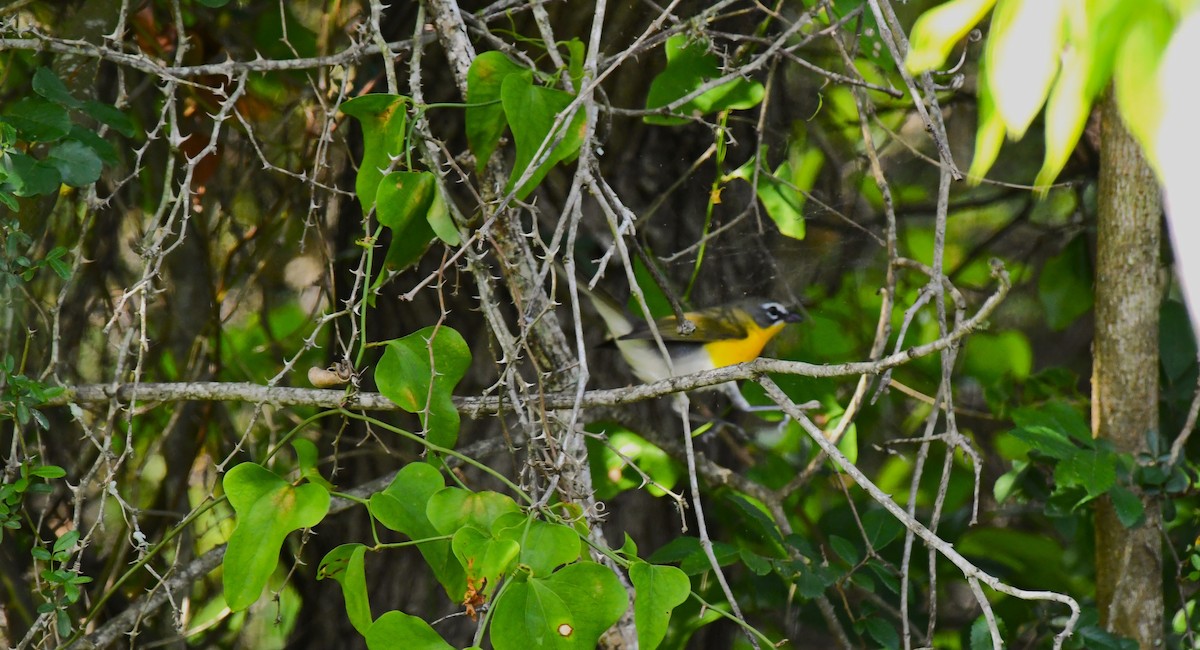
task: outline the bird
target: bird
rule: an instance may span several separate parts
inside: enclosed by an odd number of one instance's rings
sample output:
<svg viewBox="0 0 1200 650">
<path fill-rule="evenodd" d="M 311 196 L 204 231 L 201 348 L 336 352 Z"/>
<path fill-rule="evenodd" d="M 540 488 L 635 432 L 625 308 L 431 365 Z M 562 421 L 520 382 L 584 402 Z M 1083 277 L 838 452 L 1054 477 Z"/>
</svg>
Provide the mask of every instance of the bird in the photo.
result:
<svg viewBox="0 0 1200 650">
<path fill-rule="evenodd" d="M 647 321 L 636 321 L 610 296 L 598 289 L 588 289 L 585 283 L 579 283 L 580 291 L 592 304 L 604 322 L 612 341 L 639 381 L 650 383 L 674 376 L 684 375 L 742 363 L 759 357 L 767 343 L 788 324 L 803 321 L 803 316 L 779 302 L 759 297 L 747 297 L 724 304 L 684 313 L 683 317 L 694 326 L 690 333 L 681 333 L 678 317 L 673 315 L 655 319 L 654 324 L 670 357 L 670 366 L 665 361 Z M 734 383 L 714 387 L 724 389 L 738 409 L 745 411 L 761 410 L 748 404 Z"/>
</svg>

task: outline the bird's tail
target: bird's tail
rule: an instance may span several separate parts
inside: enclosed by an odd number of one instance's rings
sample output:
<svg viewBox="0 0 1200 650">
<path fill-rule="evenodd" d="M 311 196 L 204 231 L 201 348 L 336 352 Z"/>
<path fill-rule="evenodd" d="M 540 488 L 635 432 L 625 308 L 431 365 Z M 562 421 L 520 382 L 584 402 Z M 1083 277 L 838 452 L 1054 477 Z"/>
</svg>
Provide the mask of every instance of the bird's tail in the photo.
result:
<svg viewBox="0 0 1200 650">
<path fill-rule="evenodd" d="M 604 322 L 609 335 L 613 339 L 618 339 L 634 330 L 634 323 L 616 298 L 606 291 L 598 286 L 593 288 L 588 287 L 588 283 L 582 276 L 576 274 L 576 285 L 580 294 L 586 298 Z M 567 270 L 559 261 L 558 266 L 560 272 L 566 277 Z"/>
</svg>

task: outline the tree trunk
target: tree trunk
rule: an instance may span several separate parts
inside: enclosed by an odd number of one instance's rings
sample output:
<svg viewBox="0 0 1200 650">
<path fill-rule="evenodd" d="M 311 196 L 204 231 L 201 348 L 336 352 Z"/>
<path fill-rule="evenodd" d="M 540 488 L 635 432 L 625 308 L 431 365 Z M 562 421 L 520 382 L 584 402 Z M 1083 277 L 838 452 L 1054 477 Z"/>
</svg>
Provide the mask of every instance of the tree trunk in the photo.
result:
<svg viewBox="0 0 1200 650">
<path fill-rule="evenodd" d="M 1158 427 L 1158 336 L 1160 296 L 1159 268 L 1161 203 L 1157 182 L 1138 146 L 1119 117 L 1114 99 L 1110 96 L 1103 101 L 1096 280 L 1096 326 L 1094 348 L 1092 411 L 1093 436 L 1111 441 L 1119 452 L 1137 453 L 1146 450 L 1147 432 Z M 1102 624 L 1111 632 L 1135 639 L 1143 650 L 1163 646 L 1162 558 L 1160 533 L 1161 515 L 1157 501 L 1144 496 L 1145 520 L 1129 530 L 1120 523 L 1108 497 L 1098 500 L 1096 515 L 1096 595 Z"/>
</svg>

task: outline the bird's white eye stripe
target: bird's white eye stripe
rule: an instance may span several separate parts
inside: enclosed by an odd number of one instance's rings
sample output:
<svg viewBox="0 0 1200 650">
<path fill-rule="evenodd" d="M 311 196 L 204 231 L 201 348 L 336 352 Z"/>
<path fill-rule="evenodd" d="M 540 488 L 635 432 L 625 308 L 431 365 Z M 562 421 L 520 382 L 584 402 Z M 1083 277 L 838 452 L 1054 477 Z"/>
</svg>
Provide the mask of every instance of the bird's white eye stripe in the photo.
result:
<svg viewBox="0 0 1200 650">
<path fill-rule="evenodd" d="M 783 317 L 789 313 L 788 309 L 781 304 L 776 302 L 763 303 L 762 307 L 765 312 L 772 317 L 777 318 Z"/>
</svg>

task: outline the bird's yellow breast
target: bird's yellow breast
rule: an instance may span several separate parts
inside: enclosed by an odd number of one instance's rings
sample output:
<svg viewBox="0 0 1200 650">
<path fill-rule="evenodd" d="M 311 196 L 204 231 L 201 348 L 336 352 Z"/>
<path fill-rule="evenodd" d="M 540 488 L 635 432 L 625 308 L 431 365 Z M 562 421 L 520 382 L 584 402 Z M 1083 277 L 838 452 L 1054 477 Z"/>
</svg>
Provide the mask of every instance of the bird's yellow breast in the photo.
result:
<svg viewBox="0 0 1200 650">
<path fill-rule="evenodd" d="M 704 345 L 704 349 L 708 354 L 714 367 L 723 367 L 749 361 L 759 357 L 764 347 L 783 327 L 786 323 L 780 322 L 763 329 L 752 323 L 748 325 L 748 336 L 740 339 L 726 339 L 709 342 Z"/>
</svg>

